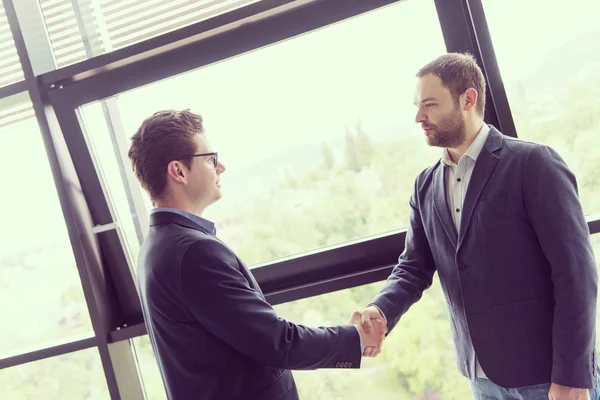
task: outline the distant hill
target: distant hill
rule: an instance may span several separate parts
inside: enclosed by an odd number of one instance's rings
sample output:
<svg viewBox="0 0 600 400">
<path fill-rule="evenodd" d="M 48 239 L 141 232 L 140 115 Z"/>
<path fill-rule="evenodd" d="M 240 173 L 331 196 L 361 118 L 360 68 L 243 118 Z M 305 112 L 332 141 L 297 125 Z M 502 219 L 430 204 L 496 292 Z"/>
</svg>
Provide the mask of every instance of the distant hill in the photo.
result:
<svg viewBox="0 0 600 400">
<path fill-rule="evenodd" d="M 240 196 L 251 197 L 256 194 L 269 190 L 275 182 L 279 182 L 284 172 L 284 167 L 295 176 L 301 176 L 306 172 L 323 163 L 322 143 L 311 143 L 292 147 L 287 150 L 263 159 L 260 159 L 246 167 L 234 170 L 228 169 L 223 178 L 224 182 L 223 190 L 228 198 Z M 395 124 L 374 132 L 366 131 L 369 137 L 373 143 L 397 139 L 405 132 L 412 134 L 414 129 L 413 124 Z M 324 142 L 333 152 L 337 165 L 343 160 L 345 145 L 344 135 Z M 224 196 L 223 202 L 227 202 Z"/>
<path fill-rule="evenodd" d="M 526 84 L 528 88 L 532 90 L 547 89 L 554 87 L 567 81 L 571 78 L 585 71 L 587 66 L 600 67 L 600 28 L 599 28 L 573 37 L 545 57 L 538 67 L 523 80 Z"/>
</svg>

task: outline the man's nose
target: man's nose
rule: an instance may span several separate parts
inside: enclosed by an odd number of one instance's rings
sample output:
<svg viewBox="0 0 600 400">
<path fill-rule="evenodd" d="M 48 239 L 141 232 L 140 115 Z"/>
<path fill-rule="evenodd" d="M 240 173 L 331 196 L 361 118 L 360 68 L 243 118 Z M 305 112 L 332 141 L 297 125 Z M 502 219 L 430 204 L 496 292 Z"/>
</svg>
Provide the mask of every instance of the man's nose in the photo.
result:
<svg viewBox="0 0 600 400">
<path fill-rule="evenodd" d="M 427 119 L 426 115 L 420 107 L 416 114 L 415 118 L 415 122 L 420 123 L 425 122 Z"/>
</svg>

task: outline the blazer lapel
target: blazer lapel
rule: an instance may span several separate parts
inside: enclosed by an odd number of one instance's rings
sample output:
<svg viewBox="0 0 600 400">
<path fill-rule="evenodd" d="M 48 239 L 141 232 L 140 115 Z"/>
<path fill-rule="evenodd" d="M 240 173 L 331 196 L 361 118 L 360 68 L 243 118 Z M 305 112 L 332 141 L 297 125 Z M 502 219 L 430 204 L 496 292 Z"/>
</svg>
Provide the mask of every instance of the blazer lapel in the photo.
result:
<svg viewBox="0 0 600 400">
<path fill-rule="evenodd" d="M 480 153 L 475 164 L 464 201 L 463 208 L 463 214 L 461 219 L 460 234 L 458 242 L 458 247 L 462 243 L 469 226 L 475 206 L 491 174 L 499 161 L 499 156 L 493 153 L 502 147 L 502 134 L 495 128 L 491 126 L 490 132 L 485 144 Z"/>
<path fill-rule="evenodd" d="M 434 175 L 434 180 L 433 185 L 435 209 L 438 216 L 447 235 L 456 249 L 457 246 L 458 236 L 456 228 L 450 214 L 446 197 L 445 180 L 445 170 L 447 167 L 440 161 L 440 167 L 435 170 Z"/>
</svg>

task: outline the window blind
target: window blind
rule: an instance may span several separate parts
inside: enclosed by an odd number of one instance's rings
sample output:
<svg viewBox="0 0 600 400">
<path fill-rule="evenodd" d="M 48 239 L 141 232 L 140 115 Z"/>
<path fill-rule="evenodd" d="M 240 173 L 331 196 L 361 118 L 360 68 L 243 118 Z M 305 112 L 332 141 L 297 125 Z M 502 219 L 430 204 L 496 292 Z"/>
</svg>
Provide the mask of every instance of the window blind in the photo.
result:
<svg viewBox="0 0 600 400">
<path fill-rule="evenodd" d="M 130 45 L 227 12 L 258 1 L 257 0 L 86 0 L 39 0 L 44 19 L 58 67 L 62 67 Z"/>
<path fill-rule="evenodd" d="M 13 125 L 17 123 L 28 119 L 35 118 L 35 114 L 32 105 L 31 101 L 27 101 L 4 109 L 0 109 L 0 129 Z"/>
<path fill-rule="evenodd" d="M 0 88 L 25 79 L 22 70 L 22 69 L 16 48 L 2 2 L 0 0 Z"/>
</svg>

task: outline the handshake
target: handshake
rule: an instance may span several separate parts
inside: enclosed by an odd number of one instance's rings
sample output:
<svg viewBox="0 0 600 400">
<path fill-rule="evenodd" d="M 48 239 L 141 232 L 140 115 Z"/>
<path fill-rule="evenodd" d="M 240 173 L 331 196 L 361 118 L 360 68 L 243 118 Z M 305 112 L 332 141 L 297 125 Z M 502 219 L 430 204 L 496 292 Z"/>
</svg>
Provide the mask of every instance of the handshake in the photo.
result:
<svg viewBox="0 0 600 400">
<path fill-rule="evenodd" d="M 362 312 L 355 311 L 350 318 L 349 323 L 355 326 L 359 331 L 364 347 L 363 357 L 375 357 L 380 353 L 385 335 L 387 332 L 386 320 L 377 307 L 373 306 L 369 306 Z"/>
</svg>

